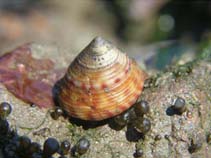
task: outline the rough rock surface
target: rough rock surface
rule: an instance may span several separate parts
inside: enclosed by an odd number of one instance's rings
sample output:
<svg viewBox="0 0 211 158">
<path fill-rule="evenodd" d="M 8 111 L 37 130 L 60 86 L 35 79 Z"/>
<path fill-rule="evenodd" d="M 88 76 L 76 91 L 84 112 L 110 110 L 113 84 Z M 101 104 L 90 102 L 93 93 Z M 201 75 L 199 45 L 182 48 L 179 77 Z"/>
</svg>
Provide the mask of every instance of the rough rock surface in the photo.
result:
<svg viewBox="0 0 211 158">
<path fill-rule="evenodd" d="M 90 150 L 83 157 L 88 157 L 97 158 L 101 157 L 106 158 L 132 158 L 136 148 L 142 148 L 144 152 L 143 157 L 150 158 L 172 158 L 176 157 L 180 158 L 193 158 L 200 157 L 207 158 L 211 157 L 211 146 L 206 142 L 206 137 L 211 131 L 211 81 L 211 64 L 210 60 L 201 59 L 194 61 L 183 66 L 176 66 L 165 72 L 160 73 L 146 81 L 144 91 L 140 98 L 149 102 L 150 108 L 150 112 L 147 116 L 151 121 L 152 124 L 151 131 L 146 134 L 144 138 L 137 140 L 133 132 L 125 128 L 119 132 L 112 129 L 106 124 L 92 128 L 84 129 L 80 126 L 73 124 L 66 118 L 61 117 L 57 120 L 53 120 L 49 114 L 49 109 L 40 109 L 37 107 L 33 107 L 16 98 L 2 85 L 0 85 L 0 100 L 10 102 L 13 109 L 12 113 L 8 118 L 11 128 L 17 129 L 19 135 L 28 135 L 32 140 L 42 144 L 47 137 L 54 137 L 61 141 L 67 139 L 74 143 L 83 136 L 85 136 L 90 140 L 91 144 Z M 181 115 L 172 114 L 168 113 L 169 108 L 177 97 L 185 98 L 187 110 Z"/>
<path fill-rule="evenodd" d="M 181 157 L 185 158 L 194 157 L 211 157 L 211 147 L 207 145 L 206 138 L 207 134 L 211 132 L 211 120 L 210 116 L 211 96 L 211 63 L 203 61 L 194 61 L 196 62 L 189 63 L 184 66 L 177 67 L 166 72 L 162 74 L 161 73 L 159 77 L 155 77 L 153 82 L 151 78 L 151 88 L 145 88 L 144 92 L 141 97 L 143 99 L 148 101 L 150 105 L 151 109 L 149 116 L 152 122 L 152 129 L 143 142 L 138 142 L 140 146 L 144 149 L 145 153 L 145 157 L 149 158 L 152 157 L 167 157 Z M 185 99 L 186 103 L 187 110 L 182 115 L 172 114 L 168 112 L 173 102 L 177 97 L 181 97 Z M 161 139 L 156 141 L 154 138 L 158 135 L 161 136 Z M 191 151 L 193 147 L 195 150 Z M 179 73 L 182 71 L 181 76 Z M 189 70 L 192 69 L 192 72 Z M 184 71 L 182 70 L 187 69 Z"/>
</svg>

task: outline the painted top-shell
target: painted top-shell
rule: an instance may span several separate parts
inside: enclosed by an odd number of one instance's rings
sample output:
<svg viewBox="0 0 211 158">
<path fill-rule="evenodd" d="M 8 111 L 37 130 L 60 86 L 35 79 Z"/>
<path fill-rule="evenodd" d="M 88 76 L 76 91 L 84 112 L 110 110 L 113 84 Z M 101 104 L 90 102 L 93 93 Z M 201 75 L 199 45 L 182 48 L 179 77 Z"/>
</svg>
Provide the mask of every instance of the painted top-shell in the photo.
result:
<svg viewBox="0 0 211 158">
<path fill-rule="evenodd" d="M 145 77 L 145 73 L 141 70 L 139 68 L 136 63 L 111 44 L 100 37 L 96 37 L 75 59 L 68 68 L 67 72 L 61 81 L 60 86 L 60 92 L 58 95 L 58 100 L 61 106 L 73 117 L 79 118 L 85 120 L 101 120 L 106 119 L 112 117 L 121 113 L 127 109 L 135 103 L 140 94 L 142 90 Z"/>
</svg>

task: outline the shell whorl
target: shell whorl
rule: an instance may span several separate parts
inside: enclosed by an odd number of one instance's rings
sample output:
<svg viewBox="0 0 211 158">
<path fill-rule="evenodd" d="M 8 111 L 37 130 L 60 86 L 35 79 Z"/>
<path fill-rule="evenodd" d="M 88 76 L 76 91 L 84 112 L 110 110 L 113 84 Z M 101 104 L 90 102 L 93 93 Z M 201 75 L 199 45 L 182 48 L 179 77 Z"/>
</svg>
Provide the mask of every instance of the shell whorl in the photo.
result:
<svg viewBox="0 0 211 158">
<path fill-rule="evenodd" d="M 116 58 L 117 59 L 120 52 L 120 51 L 107 41 L 106 41 L 100 37 L 96 37 L 79 55 L 77 58 L 77 61 L 86 68 L 95 69 L 101 68 L 109 65 L 115 62 Z"/>
<path fill-rule="evenodd" d="M 64 108 L 71 116 L 86 120 L 102 120 L 119 114 L 129 108 L 133 104 L 135 103 L 142 90 L 144 81 L 144 72 L 140 70 L 136 63 L 128 58 L 128 57 L 110 43 L 106 41 L 100 37 L 97 37 L 81 52 L 69 66 L 66 74 L 62 80 L 60 87 L 61 87 L 61 91 L 58 98 L 60 103 Z"/>
</svg>

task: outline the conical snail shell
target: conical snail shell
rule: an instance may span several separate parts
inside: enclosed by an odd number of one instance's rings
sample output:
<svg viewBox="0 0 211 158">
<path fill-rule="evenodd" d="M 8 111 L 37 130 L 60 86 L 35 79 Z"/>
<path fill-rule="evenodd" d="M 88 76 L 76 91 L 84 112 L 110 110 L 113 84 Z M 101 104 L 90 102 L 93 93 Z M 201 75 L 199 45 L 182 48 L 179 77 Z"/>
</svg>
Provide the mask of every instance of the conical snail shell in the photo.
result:
<svg viewBox="0 0 211 158">
<path fill-rule="evenodd" d="M 70 65 L 65 76 L 61 81 L 60 88 L 60 92 L 58 95 L 58 100 L 61 106 L 73 117 L 79 118 L 85 120 L 101 120 L 109 118 L 119 114 L 126 110 L 135 103 L 140 94 L 142 90 L 145 77 L 144 71 L 140 70 L 135 61 L 129 59 L 126 55 L 122 53 L 115 47 L 111 44 L 100 37 L 97 37 L 80 53 Z"/>
</svg>

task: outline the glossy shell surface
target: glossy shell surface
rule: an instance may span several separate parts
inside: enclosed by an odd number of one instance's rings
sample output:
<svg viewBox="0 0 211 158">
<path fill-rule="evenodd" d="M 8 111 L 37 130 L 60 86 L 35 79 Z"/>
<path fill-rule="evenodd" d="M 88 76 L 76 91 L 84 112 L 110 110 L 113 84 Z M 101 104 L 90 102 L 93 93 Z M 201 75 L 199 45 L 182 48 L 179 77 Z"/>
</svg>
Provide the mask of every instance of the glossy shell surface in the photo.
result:
<svg viewBox="0 0 211 158">
<path fill-rule="evenodd" d="M 85 120 L 101 120 L 109 118 L 119 114 L 126 110 L 135 103 L 139 96 L 142 90 L 145 77 L 145 73 L 141 70 L 139 68 L 135 62 L 127 57 L 126 54 L 122 53 L 115 47 L 110 43 L 106 41 L 99 37 L 97 37 L 81 52 L 69 66 L 66 74 L 61 81 L 60 88 L 60 92 L 58 95 L 58 100 L 61 106 L 73 117 L 79 118 Z"/>
</svg>

